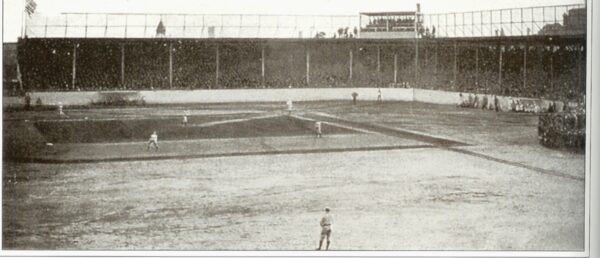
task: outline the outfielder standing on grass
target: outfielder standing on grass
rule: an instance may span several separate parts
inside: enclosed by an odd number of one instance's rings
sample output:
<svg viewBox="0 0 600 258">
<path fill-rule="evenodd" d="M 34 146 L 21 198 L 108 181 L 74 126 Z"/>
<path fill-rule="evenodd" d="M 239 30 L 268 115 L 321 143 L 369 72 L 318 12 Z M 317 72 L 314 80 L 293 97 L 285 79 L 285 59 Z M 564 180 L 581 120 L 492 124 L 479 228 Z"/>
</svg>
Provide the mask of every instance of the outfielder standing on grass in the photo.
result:
<svg viewBox="0 0 600 258">
<path fill-rule="evenodd" d="M 330 239 L 332 231 L 331 226 L 333 222 L 333 219 L 331 213 L 330 215 L 330 210 L 328 207 L 324 209 L 326 213 L 322 218 L 320 222 L 320 225 L 322 229 L 319 242 L 319 247 L 315 250 L 321 250 L 322 245 L 324 238 L 325 240 L 326 237 L 327 241 L 326 249 L 327 251 L 330 245 Z"/>
<path fill-rule="evenodd" d="M 159 147 L 158 144 L 158 138 L 157 133 L 155 130 L 150 137 L 149 142 L 148 140 L 147 150 L 150 150 L 151 144 L 158 152 Z"/>
</svg>

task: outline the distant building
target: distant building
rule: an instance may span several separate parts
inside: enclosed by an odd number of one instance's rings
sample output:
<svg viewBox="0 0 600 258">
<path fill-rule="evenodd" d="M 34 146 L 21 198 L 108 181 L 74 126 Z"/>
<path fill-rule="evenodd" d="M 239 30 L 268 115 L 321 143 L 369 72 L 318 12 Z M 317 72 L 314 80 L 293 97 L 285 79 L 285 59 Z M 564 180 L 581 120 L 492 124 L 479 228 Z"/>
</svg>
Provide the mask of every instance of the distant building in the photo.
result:
<svg viewBox="0 0 600 258">
<path fill-rule="evenodd" d="M 586 31 L 587 17 L 587 13 L 586 8 L 575 8 L 577 9 L 572 9 L 563 15 L 564 28 L 568 34 L 584 34 Z"/>
<path fill-rule="evenodd" d="M 564 29 L 562 25 L 558 23 L 554 23 L 556 24 L 546 24 L 538 33 L 538 35 L 558 35 L 565 34 L 564 31 Z"/>
<path fill-rule="evenodd" d="M 538 35 L 563 35 L 582 34 L 586 34 L 586 23 L 587 15 L 586 8 L 575 8 L 577 9 L 572 9 L 567 12 L 563 14 L 563 24 L 556 23 L 552 24 L 546 24 L 538 33 Z"/>
</svg>

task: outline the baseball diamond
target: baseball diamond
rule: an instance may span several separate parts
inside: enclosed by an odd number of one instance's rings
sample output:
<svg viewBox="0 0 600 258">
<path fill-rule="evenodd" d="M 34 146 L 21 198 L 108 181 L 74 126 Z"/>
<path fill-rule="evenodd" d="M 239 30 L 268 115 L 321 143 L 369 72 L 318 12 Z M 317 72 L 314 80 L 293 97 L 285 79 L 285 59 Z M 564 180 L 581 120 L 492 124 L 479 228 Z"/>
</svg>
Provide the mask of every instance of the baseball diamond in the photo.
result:
<svg viewBox="0 0 600 258">
<path fill-rule="evenodd" d="M 373 1 L 353 15 L 253 14 L 250 7 L 241 14 L 200 14 L 197 6 L 188 6 L 191 13 L 172 13 L 169 8 L 182 0 L 148 2 L 164 8 L 166 13 L 146 13 L 132 0 L 123 9 L 139 13 L 75 11 L 48 0 L 26 0 L 23 7 L 21 35 L 4 47 L 2 202 L 2 249 L 10 251 L 147 251 L 306 251 L 308 256 L 332 254 L 336 251 L 473 251 L 572 252 L 581 257 L 587 249 L 587 209 L 589 137 L 587 66 L 587 5 L 571 0 L 557 6 L 529 6 L 534 0 L 512 1 L 512 6 L 485 3 L 498 9 L 476 11 L 469 0 L 458 1 L 466 8 L 436 13 L 435 0 L 411 3 L 412 9 L 392 10 L 402 3 Z M 333 0 L 322 5 L 357 5 Z M 59 14 L 47 8 L 55 3 L 64 12 Z M 210 9 L 215 3 L 199 5 Z"/>
</svg>

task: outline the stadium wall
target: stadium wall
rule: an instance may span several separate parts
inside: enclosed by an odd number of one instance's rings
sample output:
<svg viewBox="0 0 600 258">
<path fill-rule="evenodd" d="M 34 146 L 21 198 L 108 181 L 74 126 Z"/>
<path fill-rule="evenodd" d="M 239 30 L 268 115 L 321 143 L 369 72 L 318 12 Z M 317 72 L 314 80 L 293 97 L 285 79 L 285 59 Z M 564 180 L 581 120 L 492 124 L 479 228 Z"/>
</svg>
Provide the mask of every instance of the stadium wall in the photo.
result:
<svg viewBox="0 0 600 258">
<path fill-rule="evenodd" d="M 290 99 L 294 101 L 304 101 L 351 100 L 351 94 L 354 92 L 358 93 L 358 101 L 375 101 L 378 97 L 378 88 L 285 88 L 283 89 L 242 89 L 220 90 L 171 90 L 149 91 L 114 91 L 82 92 L 33 92 L 31 96 L 34 106 L 38 99 L 44 105 L 51 106 L 61 104 L 65 106 L 87 105 L 109 103 L 116 101 L 135 102 L 139 104 L 142 100 L 146 104 L 178 104 L 211 103 L 254 102 L 284 102 Z M 481 108 L 495 109 L 494 102 L 494 95 L 442 91 L 405 88 L 381 88 L 383 101 L 412 101 L 435 104 L 456 105 L 468 99 L 469 95 L 473 97 L 477 96 L 478 102 L 474 107 Z M 560 101 L 504 96 L 497 96 L 498 102 L 498 109 L 502 111 L 545 112 L 553 105 L 556 112 L 564 109 L 564 103 Z M 24 105 L 24 98 L 10 97 L 4 97 L 4 107 Z M 483 97 L 488 99 L 488 104 L 483 108 Z"/>
<path fill-rule="evenodd" d="M 378 93 L 377 88 L 310 88 L 288 89 L 242 89 L 220 90 L 172 90 L 150 91 L 132 91 L 122 92 L 125 98 L 132 101 L 143 99 L 146 104 L 172 104 L 205 103 L 244 102 L 284 102 L 291 98 L 294 101 L 344 100 L 352 100 L 351 94 L 354 92 L 358 93 L 358 100 L 376 100 Z M 106 101 L 106 95 L 112 91 L 106 92 L 32 92 L 31 97 L 34 104 L 39 98 L 43 105 L 57 105 L 60 103 L 66 106 L 81 105 L 89 105 Z M 382 96 L 389 101 L 413 101 L 413 89 L 395 88 L 381 88 Z M 8 101 L 5 101 L 5 105 L 24 105 L 23 98 L 12 98 Z M 113 93 L 120 93 L 116 91 Z"/>
<path fill-rule="evenodd" d="M 376 88 L 309 88 L 291 89 L 262 89 L 216 90 L 178 91 L 144 91 L 140 92 L 147 103 L 152 104 L 193 103 L 210 103 L 233 102 L 284 102 L 290 99 L 294 101 L 346 100 L 351 100 L 351 96 L 353 92 L 357 92 L 360 100 L 376 100 L 378 93 Z M 413 97 L 413 89 L 389 88 L 381 89 L 382 95 L 386 97 L 386 100 L 397 101 L 412 101 Z"/>
</svg>

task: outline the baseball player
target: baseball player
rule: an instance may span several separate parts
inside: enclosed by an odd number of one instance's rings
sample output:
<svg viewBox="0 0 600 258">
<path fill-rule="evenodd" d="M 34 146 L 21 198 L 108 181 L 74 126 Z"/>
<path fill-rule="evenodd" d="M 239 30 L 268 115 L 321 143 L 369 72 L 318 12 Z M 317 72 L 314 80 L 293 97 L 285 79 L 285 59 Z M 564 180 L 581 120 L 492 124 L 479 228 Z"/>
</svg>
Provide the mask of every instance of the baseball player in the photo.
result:
<svg viewBox="0 0 600 258">
<path fill-rule="evenodd" d="M 185 111 L 183 117 L 182 124 L 183 126 L 187 126 L 188 122 L 188 117 L 187 119 L 188 113 L 188 111 Z"/>
<path fill-rule="evenodd" d="M 331 226 L 333 222 L 333 218 L 328 207 L 326 207 L 325 210 L 326 214 L 321 218 L 320 225 L 322 229 L 319 242 L 319 247 L 315 250 L 321 250 L 322 245 L 324 238 L 325 240 L 326 237 L 327 241 L 326 249 L 327 251 L 330 245 L 330 240 L 332 231 Z"/>
<path fill-rule="evenodd" d="M 287 107 L 289 113 L 291 113 L 293 109 L 293 103 L 291 99 L 288 99 L 286 103 Z"/>
<path fill-rule="evenodd" d="M 316 136 L 317 138 L 321 138 L 322 136 L 322 122 L 320 121 L 316 121 L 315 124 L 315 128 Z"/>
<path fill-rule="evenodd" d="M 382 101 L 382 93 L 380 88 L 378 86 L 378 91 L 377 102 L 381 103 Z"/>
<path fill-rule="evenodd" d="M 64 116 L 65 115 L 63 111 L 63 106 L 61 102 L 58 102 L 58 108 L 59 114 L 60 116 Z"/>
<path fill-rule="evenodd" d="M 158 151 L 159 148 L 158 143 L 158 138 L 157 133 L 155 130 L 150 137 L 148 142 L 147 149 L 148 150 L 150 150 L 151 145 L 152 146 Z"/>
</svg>

